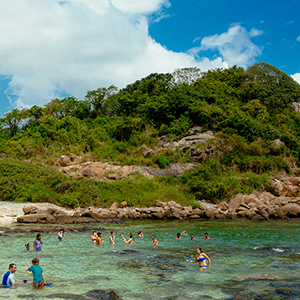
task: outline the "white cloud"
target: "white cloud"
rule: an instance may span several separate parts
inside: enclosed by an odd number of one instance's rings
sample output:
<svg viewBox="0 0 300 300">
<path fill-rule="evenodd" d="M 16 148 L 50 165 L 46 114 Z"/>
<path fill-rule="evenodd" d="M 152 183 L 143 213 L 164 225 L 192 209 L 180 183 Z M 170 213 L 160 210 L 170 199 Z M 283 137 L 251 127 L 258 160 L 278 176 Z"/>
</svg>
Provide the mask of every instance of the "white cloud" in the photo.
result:
<svg viewBox="0 0 300 300">
<path fill-rule="evenodd" d="M 170 6 L 170 4 L 168 0 L 111 0 L 112 4 L 119 9 L 124 12 L 132 14 L 149 14 L 154 12 L 161 8 L 163 6 Z"/>
<path fill-rule="evenodd" d="M 300 84 L 300 73 L 296 73 L 290 76 L 294 79 L 294 80 Z"/>
<path fill-rule="evenodd" d="M 165 0 L 70 0 L 66 1 L 50 0 L 10 0 L 0 2 L 0 74 L 12 77 L 5 94 L 13 100 L 13 106 L 29 107 L 35 104 L 44 105 L 46 99 L 58 97 L 63 93 L 73 95 L 79 99 L 83 99 L 87 91 L 114 84 L 118 87 L 122 87 L 154 72 L 173 72 L 175 68 L 198 66 L 203 71 L 213 68 L 227 67 L 234 64 L 245 65 L 261 52 L 259 48 L 250 42 L 250 35 L 244 28 L 237 26 L 229 29 L 226 33 L 202 39 L 200 50 L 212 48 L 218 49 L 221 55 L 213 59 L 195 57 L 194 53 L 178 53 L 165 49 L 148 35 L 148 20 L 146 16 L 151 13 L 156 13 L 163 7 L 170 4 Z"/>
<path fill-rule="evenodd" d="M 203 38 L 201 41 L 200 47 L 196 48 L 193 48 L 193 54 L 205 50 L 218 50 L 224 60 L 230 65 L 237 65 L 246 66 L 252 63 L 255 59 L 255 58 L 261 54 L 261 50 L 259 47 L 252 43 L 250 39 L 251 35 L 245 28 L 238 25 L 236 25 L 228 29 L 228 31 L 219 35 L 217 33 L 216 35 Z"/>
<path fill-rule="evenodd" d="M 250 31 L 249 35 L 251 36 L 249 37 L 255 37 L 263 34 L 263 31 L 259 30 L 255 28 L 252 28 Z"/>
<path fill-rule="evenodd" d="M 296 40 L 300 42 L 300 36 L 298 36 Z"/>
</svg>

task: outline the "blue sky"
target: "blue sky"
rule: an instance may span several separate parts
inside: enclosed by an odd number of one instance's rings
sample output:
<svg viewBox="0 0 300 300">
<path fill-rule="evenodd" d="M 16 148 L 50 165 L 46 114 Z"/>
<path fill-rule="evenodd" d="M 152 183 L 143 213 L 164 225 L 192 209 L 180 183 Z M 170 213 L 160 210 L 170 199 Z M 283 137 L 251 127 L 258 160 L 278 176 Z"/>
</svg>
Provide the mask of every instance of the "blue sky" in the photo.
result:
<svg viewBox="0 0 300 300">
<path fill-rule="evenodd" d="M 195 0 L 70 0 L 63 1 L 53 0 L 12 0 L 0 2 L 0 114 L 15 107 L 30 107 L 34 105 L 42 106 L 51 99 L 68 95 L 83 99 L 87 91 L 114 84 L 120 88 L 153 72 L 173 72 L 176 68 L 197 66 L 203 71 L 216 68 L 224 68 L 234 65 L 246 67 L 263 60 L 292 76 L 296 81 L 300 82 L 300 0 L 279 1 Z"/>
</svg>

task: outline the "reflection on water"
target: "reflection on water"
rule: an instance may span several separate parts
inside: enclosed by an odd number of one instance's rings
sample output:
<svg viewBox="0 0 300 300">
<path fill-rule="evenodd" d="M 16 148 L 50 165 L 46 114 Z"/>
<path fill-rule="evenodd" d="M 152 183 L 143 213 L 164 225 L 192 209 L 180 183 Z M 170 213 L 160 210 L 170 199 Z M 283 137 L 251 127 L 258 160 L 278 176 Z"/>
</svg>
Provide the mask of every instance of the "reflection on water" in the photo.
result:
<svg viewBox="0 0 300 300">
<path fill-rule="evenodd" d="M 15 262 L 18 268 L 14 278 L 31 280 L 31 276 L 25 272 L 26 262 L 35 257 L 39 258 L 47 281 L 53 285 L 34 292 L 29 284 L 8 289 L 0 288 L 0 298 L 17 299 L 21 298 L 34 299 L 99 299 L 100 292 L 92 291 L 97 289 L 108 291 L 114 290 L 122 299 L 300 299 L 300 259 L 299 236 L 300 230 L 298 222 L 259 222 L 223 220 L 221 221 L 185 221 L 181 222 L 147 221 L 132 221 L 121 224 L 107 224 L 106 231 L 102 231 L 102 236 L 105 242 L 102 246 L 93 246 L 91 239 L 91 231 L 76 233 L 67 233 L 63 242 L 57 242 L 56 233 L 42 234 L 44 244 L 41 252 L 23 252 L 25 242 L 33 242 L 36 234 L 15 234 L 0 237 L 1 248 L 0 263 L 1 275 L 7 271 L 9 263 Z M 187 264 L 186 261 L 190 255 L 195 255 L 196 246 L 201 246 L 203 250 L 211 259 L 212 267 L 204 271 L 200 271 L 196 264 Z M 129 232 L 135 233 L 135 246 L 124 245 L 121 234 L 127 237 Z M 196 241 L 192 241 L 189 236 L 182 236 L 183 240 L 179 241 L 175 240 L 176 234 L 185 230 L 195 235 Z M 115 230 L 116 245 L 111 246 L 109 242 L 110 230 Z M 151 246 L 150 240 L 154 233 L 159 241 L 159 247 Z M 200 239 L 206 231 L 210 234 L 211 241 Z M 137 238 L 137 233 L 140 229 L 144 232 L 144 239 Z M 107 299 L 117 296 L 107 295 Z"/>
</svg>

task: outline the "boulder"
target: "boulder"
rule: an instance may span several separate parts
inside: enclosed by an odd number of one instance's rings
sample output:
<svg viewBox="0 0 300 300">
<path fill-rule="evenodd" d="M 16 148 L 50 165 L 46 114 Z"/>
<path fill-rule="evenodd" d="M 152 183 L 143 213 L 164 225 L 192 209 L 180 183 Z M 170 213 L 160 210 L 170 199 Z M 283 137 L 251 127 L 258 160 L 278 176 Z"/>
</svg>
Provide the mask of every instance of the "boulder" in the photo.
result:
<svg viewBox="0 0 300 300">
<path fill-rule="evenodd" d="M 299 194 L 299 190 L 298 186 L 292 185 L 287 185 L 287 195 L 285 196 L 290 197 L 294 197 L 298 195 Z"/>
<path fill-rule="evenodd" d="M 163 219 L 165 217 L 165 213 L 162 211 L 160 212 L 152 213 L 153 218 L 156 219 Z"/>
<path fill-rule="evenodd" d="M 300 178 L 298 177 L 291 177 L 293 178 L 288 178 L 288 181 L 293 185 L 298 185 L 300 182 Z"/>
<path fill-rule="evenodd" d="M 192 214 L 192 215 L 188 217 L 191 219 L 199 219 L 200 217 L 200 216 L 196 214 Z"/>
<path fill-rule="evenodd" d="M 222 202 L 218 204 L 217 207 L 219 209 L 223 211 L 229 210 L 228 209 L 228 204 L 226 202 Z"/>
<path fill-rule="evenodd" d="M 236 198 L 231 199 L 228 204 L 228 209 L 230 214 L 234 213 L 235 212 L 236 212 L 237 207 L 239 207 L 243 202 L 244 198 L 243 194 L 238 194 L 234 197 Z"/>
<path fill-rule="evenodd" d="M 278 214 L 279 218 L 294 218 L 299 216 L 300 214 L 300 206 L 295 203 L 289 203 L 285 205 L 278 210 Z"/>
<path fill-rule="evenodd" d="M 282 182 L 276 179 L 274 179 L 271 183 L 270 187 L 269 188 L 271 193 L 275 195 L 276 196 L 286 196 L 288 191 L 286 185 Z"/>
<path fill-rule="evenodd" d="M 271 200 L 273 201 L 270 201 L 270 205 L 278 205 L 280 207 L 285 205 L 290 202 L 291 198 L 287 197 L 277 197 Z"/>
<path fill-rule="evenodd" d="M 25 206 L 24 208 L 23 206 L 23 211 L 25 215 L 30 214 L 35 214 L 38 210 L 39 209 L 35 206 Z"/>
<path fill-rule="evenodd" d="M 170 210 L 170 215 L 169 213 L 168 215 L 166 211 L 166 216 L 167 214 L 168 216 L 168 218 L 175 219 L 181 219 L 181 210 L 179 210 L 179 209 L 175 207 L 171 207 Z"/>
<path fill-rule="evenodd" d="M 122 201 L 120 204 L 120 208 L 124 208 L 128 206 L 128 205 L 127 201 Z"/>
<path fill-rule="evenodd" d="M 119 206 L 120 205 L 116 202 L 113 202 L 113 203 L 110 208 L 110 210 L 116 210 Z"/>
<path fill-rule="evenodd" d="M 192 210 L 192 215 L 198 215 L 200 219 L 202 216 L 203 218 L 204 212 L 204 211 L 198 208 Z"/>
<path fill-rule="evenodd" d="M 279 206 L 277 205 L 273 205 L 275 206 L 268 207 L 267 211 L 269 216 L 269 218 L 271 218 L 275 219 L 279 218 L 278 214 Z"/>
<path fill-rule="evenodd" d="M 41 213 L 37 214 L 32 214 L 21 216 L 20 215 L 17 219 L 17 222 L 22 223 L 48 223 L 55 220 L 55 218 L 51 215 L 48 213 Z"/>
<path fill-rule="evenodd" d="M 60 167 L 64 167 L 69 166 L 70 162 L 70 158 L 65 155 L 60 156 L 56 161 L 55 164 L 56 165 Z"/>
<path fill-rule="evenodd" d="M 262 192 L 258 197 L 259 201 L 263 202 L 264 204 L 268 205 L 270 201 L 275 198 L 275 196 L 269 192 Z"/>
<path fill-rule="evenodd" d="M 128 214 L 128 218 L 133 219 L 141 218 L 140 217 L 140 213 L 134 210 L 129 210 L 127 214 Z"/>
<path fill-rule="evenodd" d="M 182 206 L 179 204 L 173 201 L 171 201 L 167 202 L 167 203 L 170 208 L 176 208 L 180 210 L 182 209 Z"/>
<path fill-rule="evenodd" d="M 55 223 L 64 224 L 70 224 L 74 223 L 74 220 L 76 217 L 75 218 L 71 216 L 64 214 L 66 215 L 59 215 L 55 217 Z"/>
<path fill-rule="evenodd" d="M 51 207 L 46 210 L 50 215 L 54 214 L 57 210 L 56 208 Z"/>
<path fill-rule="evenodd" d="M 111 211 L 107 209 L 101 209 L 99 213 L 100 217 L 103 218 L 112 218 L 119 213 L 116 212 L 115 210 L 113 214 L 112 211 Z"/>
</svg>

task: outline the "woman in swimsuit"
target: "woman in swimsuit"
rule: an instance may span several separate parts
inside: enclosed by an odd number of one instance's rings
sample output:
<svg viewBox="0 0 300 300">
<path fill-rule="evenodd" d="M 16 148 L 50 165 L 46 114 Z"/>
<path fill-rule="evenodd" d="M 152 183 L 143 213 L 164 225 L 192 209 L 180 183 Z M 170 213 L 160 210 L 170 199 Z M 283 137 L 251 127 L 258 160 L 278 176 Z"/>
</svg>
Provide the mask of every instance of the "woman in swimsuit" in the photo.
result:
<svg viewBox="0 0 300 300">
<path fill-rule="evenodd" d="M 93 234 L 91 237 L 93 243 L 96 244 L 97 237 L 97 233 L 94 229 Z"/>
<path fill-rule="evenodd" d="M 199 247 L 196 248 L 196 253 L 197 253 L 196 257 L 194 261 L 186 261 L 189 263 L 199 263 L 200 270 L 202 270 L 204 268 L 208 268 L 206 267 L 211 266 L 211 261 L 209 257 L 204 253 L 203 253 L 201 248 Z M 206 264 L 206 260 L 208 260 L 208 265 Z"/>
</svg>

